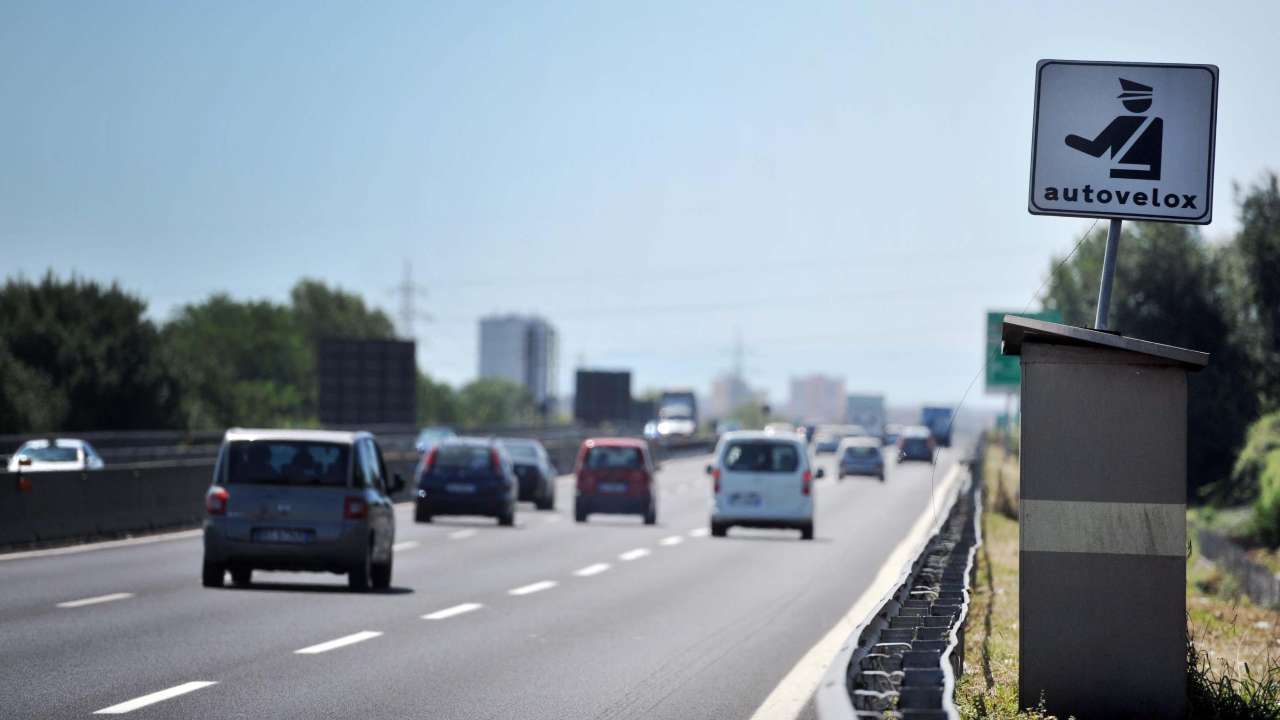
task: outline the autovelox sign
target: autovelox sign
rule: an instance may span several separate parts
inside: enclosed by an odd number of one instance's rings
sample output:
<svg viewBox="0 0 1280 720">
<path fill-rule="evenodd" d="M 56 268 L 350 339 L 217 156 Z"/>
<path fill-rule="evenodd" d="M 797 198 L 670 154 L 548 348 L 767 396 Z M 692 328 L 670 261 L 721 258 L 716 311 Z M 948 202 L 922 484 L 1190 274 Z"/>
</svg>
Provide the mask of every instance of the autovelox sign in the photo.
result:
<svg viewBox="0 0 1280 720">
<path fill-rule="evenodd" d="M 1218 72 L 1217 66 L 1040 60 L 1037 69 L 1029 211 L 1036 214 L 1167 221 L 1202 224 L 1211 222 Z"/>
</svg>

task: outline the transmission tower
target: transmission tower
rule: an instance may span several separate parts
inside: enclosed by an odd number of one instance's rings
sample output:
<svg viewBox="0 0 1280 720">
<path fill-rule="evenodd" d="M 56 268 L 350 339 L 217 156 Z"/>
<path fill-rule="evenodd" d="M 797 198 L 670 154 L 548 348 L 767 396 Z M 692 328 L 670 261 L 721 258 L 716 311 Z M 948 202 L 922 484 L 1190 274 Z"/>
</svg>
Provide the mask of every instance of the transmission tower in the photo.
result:
<svg viewBox="0 0 1280 720">
<path fill-rule="evenodd" d="M 426 287 L 413 279 L 412 264 L 407 257 L 403 262 L 403 270 L 401 282 L 392 289 L 398 300 L 398 330 L 401 337 L 408 339 L 416 339 L 416 326 L 421 321 L 428 321 L 432 319 L 430 315 L 417 309 L 417 299 L 427 295 Z"/>
</svg>

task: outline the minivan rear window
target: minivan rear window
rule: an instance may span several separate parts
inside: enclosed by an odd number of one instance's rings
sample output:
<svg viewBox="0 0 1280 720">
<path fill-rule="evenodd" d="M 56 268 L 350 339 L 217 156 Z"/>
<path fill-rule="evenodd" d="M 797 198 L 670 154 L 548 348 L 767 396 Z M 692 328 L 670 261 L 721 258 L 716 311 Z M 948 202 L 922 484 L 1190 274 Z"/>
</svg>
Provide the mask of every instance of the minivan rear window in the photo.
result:
<svg viewBox="0 0 1280 720">
<path fill-rule="evenodd" d="M 336 443 L 297 441 L 237 441 L 229 443 L 226 477 L 227 484 L 247 484 L 344 487 L 348 485 L 350 446 Z"/>
<path fill-rule="evenodd" d="M 633 469 L 643 468 L 643 459 L 640 449 L 632 447 L 595 446 L 588 450 L 584 463 L 587 468 L 596 469 L 624 468 Z"/>
<path fill-rule="evenodd" d="M 481 445 L 447 444 L 439 447 L 433 467 L 471 470 L 476 471 L 489 470 L 491 463 L 491 448 Z"/>
<path fill-rule="evenodd" d="M 798 469 L 800 461 L 799 454 L 794 444 L 762 441 L 744 441 L 730 444 L 725 453 L 723 466 L 729 471 L 752 472 L 793 472 Z"/>
</svg>

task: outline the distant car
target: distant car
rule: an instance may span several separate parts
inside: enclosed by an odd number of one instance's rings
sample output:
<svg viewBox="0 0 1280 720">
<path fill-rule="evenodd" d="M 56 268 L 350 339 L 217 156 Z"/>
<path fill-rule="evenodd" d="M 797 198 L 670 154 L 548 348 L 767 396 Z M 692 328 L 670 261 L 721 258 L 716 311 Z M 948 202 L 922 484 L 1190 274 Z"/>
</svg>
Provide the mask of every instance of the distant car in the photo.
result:
<svg viewBox="0 0 1280 720">
<path fill-rule="evenodd" d="M 212 484 L 205 497 L 204 550 L 202 580 L 205 587 L 221 587 L 228 569 L 236 585 L 248 585 L 254 569 L 346 573 L 352 590 L 385 589 L 391 585 L 395 520 L 391 495 L 404 487 L 400 476 L 388 476 L 379 447 L 370 433 L 305 430 L 254 430 L 234 429 L 226 431 L 215 468 Z"/>
<path fill-rule="evenodd" d="M 647 525 L 656 524 L 656 470 L 648 445 L 643 441 L 630 438 L 593 438 L 582 442 L 575 465 L 576 487 L 574 514 L 576 522 L 586 522 L 591 514 L 640 514 Z"/>
<path fill-rule="evenodd" d="M 31 440 L 22 444 L 9 460 L 7 468 L 9 472 L 39 472 L 96 470 L 105 468 L 105 464 L 94 448 L 87 441 L 71 438 L 56 438 Z"/>
<path fill-rule="evenodd" d="M 882 441 L 884 445 L 892 445 L 897 443 L 902 427 L 897 424 L 887 424 L 884 429 Z"/>
<path fill-rule="evenodd" d="M 838 467 L 837 474 L 839 479 L 843 479 L 847 475 L 866 475 L 876 477 L 883 483 L 885 479 L 885 469 L 880 440 L 870 437 L 857 437 L 844 439 L 836 453 Z"/>
<path fill-rule="evenodd" d="M 643 437 L 646 439 L 655 441 L 659 439 L 658 422 L 657 420 L 651 420 L 646 422 L 643 428 Z"/>
<path fill-rule="evenodd" d="M 778 435 L 788 435 L 795 434 L 796 430 L 795 426 L 791 423 L 787 422 L 769 422 L 764 428 L 765 434 Z"/>
<path fill-rule="evenodd" d="M 456 433 L 452 428 L 441 426 L 422 428 L 415 441 L 415 448 L 420 455 L 424 455 L 444 440 L 452 439 L 457 437 Z"/>
<path fill-rule="evenodd" d="M 713 464 L 706 467 L 714 482 L 714 505 L 709 529 L 713 536 L 723 537 L 732 526 L 799 529 L 804 540 L 812 540 L 814 531 L 813 480 L 824 476 L 823 469 L 811 470 L 803 440 L 793 434 L 742 431 L 726 434 L 717 445 Z"/>
<path fill-rule="evenodd" d="M 522 501 L 532 501 L 539 510 L 554 510 L 557 473 L 543 445 L 536 440 L 524 439 L 501 439 L 500 443 L 510 456 L 513 468 L 518 481 L 518 499 Z"/>
<path fill-rule="evenodd" d="M 921 426 L 911 426 L 903 429 L 898 440 L 899 461 L 919 461 L 932 462 L 934 457 L 935 442 L 929 429 Z"/>
<path fill-rule="evenodd" d="M 824 454 L 836 452 L 843 437 L 838 426 L 824 425 L 816 427 L 813 437 L 813 447 L 816 454 Z"/>
<path fill-rule="evenodd" d="M 728 432 L 738 431 L 742 429 L 741 423 L 735 420 L 721 420 L 716 423 L 715 430 L 717 438 Z"/>
<path fill-rule="evenodd" d="M 457 437 L 443 441 L 429 452 L 419 464 L 417 493 L 415 509 L 415 522 L 430 523 L 433 517 L 447 515 L 474 515 L 494 517 L 501 526 L 514 526 L 519 483 L 510 456 L 501 444 L 495 439 Z"/>
</svg>

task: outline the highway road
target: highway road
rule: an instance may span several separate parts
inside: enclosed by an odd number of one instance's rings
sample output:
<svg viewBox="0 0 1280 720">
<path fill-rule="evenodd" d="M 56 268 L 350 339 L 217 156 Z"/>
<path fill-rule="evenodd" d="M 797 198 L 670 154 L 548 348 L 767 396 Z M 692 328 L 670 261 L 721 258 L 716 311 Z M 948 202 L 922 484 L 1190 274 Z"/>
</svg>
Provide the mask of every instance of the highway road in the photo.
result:
<svg viewBox="0 0 1280 720">
<path fill-rule="evenodd" d="M 711 482 L 703 472 L 708 456 L 666 461 L 659 473 L 659 524 L 648 528 L 636 517 L 595 517 L 585 526 L 572 522 L 572 478 L 560 477 L 556 511 L 540 513 L 522 504 L 516 528 L 498 528 L 490 519 L 448 518 L 429 525 L 413 524 L 409 505 L 400 506 L 393 587 L 388 593 L 350 594 L 343 575 L 256 572 L 250 588 L 204 589 L 200 584 L 201 541 L 198 530 L 161 539 L 0 558 L 0 716 L 7 718 L 80 718 L 106 709 L 138 718 L 672 718 L 749 718 L 799 660 L 844 616 L 927 505 L 932 481 L 940 482 L 958 452 L 942 452 L 936 470 L 925 464 L 890 465 L 887 484 L 860 477 L 834 481 L 830 456 L 822 456 L 829 477 L 815 483 L 817 538 L 803 543 L 796 532 L 734 529 L 726 539 L 706 536 Z"/>
</svg>

